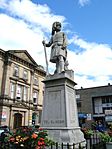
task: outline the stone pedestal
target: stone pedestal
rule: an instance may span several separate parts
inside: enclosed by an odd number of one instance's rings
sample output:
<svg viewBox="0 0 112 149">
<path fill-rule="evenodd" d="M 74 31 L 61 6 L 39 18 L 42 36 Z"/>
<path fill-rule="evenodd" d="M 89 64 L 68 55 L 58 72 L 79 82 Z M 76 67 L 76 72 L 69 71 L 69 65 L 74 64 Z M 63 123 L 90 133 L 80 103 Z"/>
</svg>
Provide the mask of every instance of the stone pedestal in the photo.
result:
<svg viewBox="0 0 112 149">
<path fill-rule="evenodd" d="M 42 117 L 41 126 L 44 129 L 48 130 L 48 132 L 51 139 L 52 137 L 54 141 L 61 143 L 74 143 L 76 144 L 82 142 L 83 146 L 85 145 L 85 141 L 84 136 L 80 129 L 78 121 L 78 116 L 76 102 L 74 86 L 77 84 L 74 81 L 74 73 L 72 70 L 68 70 L 68 71 L 50 76 L 46 77 L 47 78 L 43 81 L 45 84 L 45 91 L 43 105 Z"/>
</svg>

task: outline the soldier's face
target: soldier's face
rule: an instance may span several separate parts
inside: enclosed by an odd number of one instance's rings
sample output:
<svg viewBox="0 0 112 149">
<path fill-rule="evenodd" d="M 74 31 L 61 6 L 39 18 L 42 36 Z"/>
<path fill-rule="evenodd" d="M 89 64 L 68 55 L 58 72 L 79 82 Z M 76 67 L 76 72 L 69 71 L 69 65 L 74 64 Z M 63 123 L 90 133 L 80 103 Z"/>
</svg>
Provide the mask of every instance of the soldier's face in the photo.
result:
<svg viewBox="0 0 112 149">
<path fill-rule="evenodd" d="M 57 24 L 56 27 L 57 31 L 60 31 L 61 29 L 61 28 L 60 24 Z"/>
</svg>

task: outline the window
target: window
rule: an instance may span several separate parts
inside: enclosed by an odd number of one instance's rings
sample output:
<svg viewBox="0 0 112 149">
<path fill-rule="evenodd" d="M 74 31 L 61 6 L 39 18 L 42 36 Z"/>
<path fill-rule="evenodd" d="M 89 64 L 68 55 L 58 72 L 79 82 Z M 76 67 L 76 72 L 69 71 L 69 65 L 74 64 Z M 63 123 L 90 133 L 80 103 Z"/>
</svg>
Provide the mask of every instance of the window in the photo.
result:
<svg viewBox="0 0 112 149">
<path fill-rule="evenodd" d="M 22 87 L 23 86 L 19 85 L 17 87 L 17 96 L 16 94 L 17 99 L 22 99 Z"/>
<path fill-rule="evenodd" d="M 77 107 L 80 108 L 81 106 L 81 102 L 77 102 Z"/>
<path fill-rule="evenodd" d="M 42 111 L 39 111 L 39 119 L 38 123 L 41 123 L 41 118 L 42 120 L 41 116 L 42 118 Z"/>
<path fill-rule="evenodd" d="M 94 104 L 94 112 L 95 114 L 99 114 L 103 113 L 102 106 L 102 101 L 101 97 L 95 97 L 93 98 Z"/>
<path fill-rule="evenodd" d="M 36 124 L 36 120 L 38 123 L 37 119 L 38 121 L 37 117 L 38 119 L 37 113 L 32 113 L 32 124 L 35 125 Z"/>
<path fill-rule="evenodd" d="M 14 71 L 13 75 L 17 77 L 19 76 L 19 69 L 18 65 L 15 65 L 14 70 Z"/>
<path fill-rule="evenodd" d="M 33 102 L 36 106 L 37 104 L 38 92 L 36 91 L 34 91 L 33 94 Z"/>
<path fill-rule="evenodd" d="M 23 79 L 27 80 L 28 78 L 28 72 L 29 71 L 25 70 L 23 72 Z"/>
<path fill-rule="evenodd" d="M 34 85 L 38 85 L 38 80 L 35 76 L 34 79 Z"/>
<path fill-rule="evenodd" d="M 76 96 L 76 99 L 80 99 L 80 95 L 78 93 Z"/>
<path fill-rule="evenodd" d="M 26 101 L 28 97 L 28 88 L 24 86 L 24 92 L 23 96 L 25 97 L 23 97 L 24 101 Z"/>
<path fill-rule="evenodd" d="M 11 94 L 10 95 L 12 96 L 9 96 L 13 99 L 14 98 L 15 90 L 15 84 L 13 83 L 11 83 L 11 89 L 10 90 Z"/>
<path fill-rule="evenodd" d="M 103 104 L 112 103 L 112 96 L 106 96 L 102 97 L 102 102 Z"/>
<path fill-rule="evenodd" d="M 16 93 L 16 99 L 27 101 L 28 95 L 28 87 L 24 86 L 18 84 L 17 86 Z M 11 96 L 13 96 L 13 87 L 12 85 Z M 14 89 L 15 89 L 15 88 L 14 87 Z"/>
<path fill-rule="evenodd" d="M 106 98 L 104 97 L 102 97 L 102 102 L 103 104 L 106 103 Z"/>
</svg>

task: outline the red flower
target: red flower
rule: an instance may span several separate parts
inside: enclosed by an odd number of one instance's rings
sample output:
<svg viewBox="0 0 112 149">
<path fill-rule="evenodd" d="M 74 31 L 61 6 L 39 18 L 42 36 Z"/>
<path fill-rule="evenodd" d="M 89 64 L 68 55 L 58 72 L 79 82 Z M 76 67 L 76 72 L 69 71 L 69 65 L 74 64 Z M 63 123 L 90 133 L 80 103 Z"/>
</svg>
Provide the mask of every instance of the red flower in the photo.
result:
<svg viewBox="0 0 112 149">
<path fill-rule="evenodd" d="M 28 131 L 25 129 L 23 129 L 23 132 Z"/>
<path fill-rule="evenodd" d="M 42 149 L 42 147 L 40 146 L 38 146 L 34 149 Z"/>
<path fill-rule="evenodd" d="M 11 142 L 14 142 L 15 140 L 14 136 L 13 138 L 12 136 L 10 139 Z"/>
<path fill-rule="evenodd" d="M 112 131 L 110 131 L 108 132 L 109 136 L 111 136 L 112 138 Z"/>
<path fill-rule="evenodd" d="M 40 141 L 39 139 L 38 144 L 38 146 L 42 146 L 46 144 L 45 143 L 44 141 Z"/>
<path fill-rule="evenodd" d="M 32 138 L 36 139 L 38 136 L 37 134 L 33 133 L 32 136 Z"/>
<path fill-rule="evenodd" d="M 42 128 L 37 129 L 40 130 L 40 131 L 44 129 Z"/>
<path fill-rule="evenodd" d="M 41 146 L 42 145 L 41 141 L 38 141 L 38 145 Z"/>
<path fill-rule="evenodd" d="M 40 138 L 40 141 L 44 141 L 44 138 Z"/>
</svg>

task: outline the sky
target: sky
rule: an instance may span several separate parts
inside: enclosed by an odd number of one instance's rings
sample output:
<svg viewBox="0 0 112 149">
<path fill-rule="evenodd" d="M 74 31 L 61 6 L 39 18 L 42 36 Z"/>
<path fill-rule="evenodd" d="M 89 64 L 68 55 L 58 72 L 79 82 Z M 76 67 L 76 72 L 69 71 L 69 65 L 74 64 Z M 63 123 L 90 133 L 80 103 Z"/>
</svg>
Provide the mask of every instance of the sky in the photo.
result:
<svg viewBox="0 0 112 149">
<path fill-rule="evenodd" d="M 43 38 L 46 42 L 46 43 L 50 40 L 52 27 L 53 22 L 57 21 L 61 22 L 62 26 L 62 30 L 67 36 L 68 40 L 68 44 L 67 49 L 68 53 L 67 57 L 69 64 L 68 68 L 74 70 L 74 81 L 77 83 L 76 88 L 85 88 L 108 85 L 108 83 L 112 84 L 112 68 L 111 70 L 112 62 L 112 0 L 51 0 L 0 0 L 0 48 L 6 51 L 9 50 L 27 50 L 29 53 L 37 63 L 38 65 L 42 65 L 46 70 L 46 64 L 45 59 L 44 48 L 42 44 Z M 55 67 L 54 63 L 49 62 L 49 73 L 53 74 Z M 50 48 L 46 48 L 48 61 L 50 56 Z"/>
</svg>

